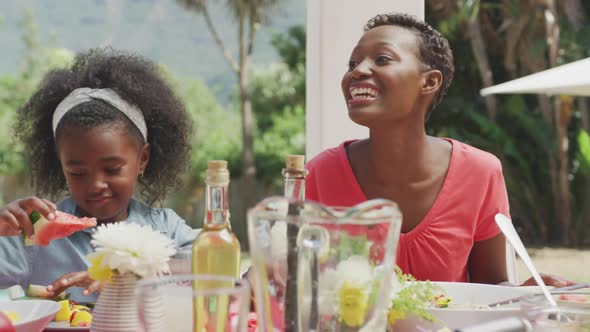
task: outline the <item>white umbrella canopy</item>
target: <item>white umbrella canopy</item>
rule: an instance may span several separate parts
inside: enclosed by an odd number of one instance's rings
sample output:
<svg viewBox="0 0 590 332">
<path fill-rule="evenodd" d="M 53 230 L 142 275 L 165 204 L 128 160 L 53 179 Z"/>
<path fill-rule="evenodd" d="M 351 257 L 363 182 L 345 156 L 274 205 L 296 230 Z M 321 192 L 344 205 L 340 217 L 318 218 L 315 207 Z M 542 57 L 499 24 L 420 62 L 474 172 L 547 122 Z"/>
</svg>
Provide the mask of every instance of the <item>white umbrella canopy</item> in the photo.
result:
<svg viewBox="0 0 590 332">
<path fill-rule="evenodd" d="M 590 58 L 584 59 L 549 69 L 520 78 L 480 90 L 480 94 L 484 96 L 492 94 L 512 94 L 516 93 L 527 94 L 538 94 L 582 96 L 590 96 Z"/>
</svg>

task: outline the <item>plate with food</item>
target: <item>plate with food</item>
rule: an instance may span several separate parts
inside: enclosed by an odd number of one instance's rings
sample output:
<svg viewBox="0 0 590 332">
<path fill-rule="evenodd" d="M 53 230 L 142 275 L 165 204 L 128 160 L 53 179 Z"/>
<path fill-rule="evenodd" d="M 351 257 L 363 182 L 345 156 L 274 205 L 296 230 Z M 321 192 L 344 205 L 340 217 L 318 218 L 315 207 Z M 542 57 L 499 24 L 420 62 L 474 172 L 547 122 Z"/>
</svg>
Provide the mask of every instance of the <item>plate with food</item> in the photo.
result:
<svg viewBox="0 0 590 332">
<path fill-rule="evenodd" d="M 90 331 L 90 327 L 73 327 L 68 324 L 69 323 L 63 322 L 52 322 L 42 331 L 49 332 L 86 332 Z"/>
<path fill-rule="evenodd" d="M 476 324 L 508 317 L 521 316 L 519 303 L 510 304 L 498 307 L 489 307 L 487 304 L 531 294 L 533 290 L 529 288 L 470 283 L 440 282 L 420 282 L 416 281 L 404 284 L 399 293 L 398 307 L 411 309 L 406 312 L 395 312 L 396 300 L 394 300 L 390 318 L 393 329 L 402 331 L 418 329 L 417 327 L 424 331 L 436 331 L 444 327 L 453 330 Z"/>
<path fill-rule="evenodd" d="M 92 320 L 92 312 L 93 304 L 80 304 L 70 300 L 66 299 L 57 302 L 60 306 L 59 310 L 56 314 L 54 319 L 44 331 L 89 331 Z"/>
<path fill-rule="evenodd" d="M 11 302 L 22 302 L 34 300 L 46 300 L 57 304 L 58 309 L 53 320 L 47 326 L 44 331 L 89 331 L 92 318 L 92 310 L 94 306 L 92 303 L 78 303 L 69 299 L 65 292 L 55 297 L 51 298 L 45 286 L 37 285 L 30 285 L 25 289 L 18 285 L 9 288 L 8 292 Z"/>
</svg>

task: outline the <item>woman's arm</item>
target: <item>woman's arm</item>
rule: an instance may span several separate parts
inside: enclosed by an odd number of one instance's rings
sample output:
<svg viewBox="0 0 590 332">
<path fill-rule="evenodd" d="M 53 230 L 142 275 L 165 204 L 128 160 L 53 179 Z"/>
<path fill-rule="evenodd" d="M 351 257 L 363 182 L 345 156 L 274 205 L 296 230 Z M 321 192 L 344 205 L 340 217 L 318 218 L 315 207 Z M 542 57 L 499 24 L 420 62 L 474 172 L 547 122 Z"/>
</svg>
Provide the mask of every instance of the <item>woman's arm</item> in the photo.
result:
<svg viewBox="0 0 590 332">
<path fill-rule="evenodd" d="M 473 247 L 469 258 L 468 267 L 470 282 L 477 283 L 497 284 L 507 282 L 506 260 L 505 249 L 505 239 L 502 233 L 501 233 L 487 240 L 476 242 Z M 563 277 L 555 275 L 540 273 L 541 277 L 547 286 L 562 287 L 577 284 L 575 282 Z M 520 286 L 532 286 L 537 285 L 536 281 L 531 277 Z"/>
<path fill-rule="evenodd" d="M 475 242 L 468 260 L 469 281 L 475 283 L 498 284 L 507 281 L 506 256 L 506 245 L 504 235 L 500 233 L 486 240 Z"/>
</svg>

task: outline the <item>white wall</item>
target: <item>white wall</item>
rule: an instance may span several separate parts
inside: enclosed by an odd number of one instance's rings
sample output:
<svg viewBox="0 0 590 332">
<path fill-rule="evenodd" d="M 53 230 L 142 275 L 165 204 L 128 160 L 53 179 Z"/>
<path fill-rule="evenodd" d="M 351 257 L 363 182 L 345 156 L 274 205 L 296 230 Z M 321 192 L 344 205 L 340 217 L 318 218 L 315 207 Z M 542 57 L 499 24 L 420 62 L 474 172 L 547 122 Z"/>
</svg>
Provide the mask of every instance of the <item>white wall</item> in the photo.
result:
<svg viewBox="0 0 590 332">
<path fill-rule="evenodd" d="M 376 14 L 392 12 L 405 12 L 424 18 L 424 0 L 307 0 L 307 48 L 306 59 L 307 63 L 306 72 L 306 152 L 308 160 L 325 149 L 336 146 L 345 139 L 368 137 L 368 131 L 363 127 L 356 125 L 348 118 L 346 106 L 340 88 L 340 81 L 347 68 L 348 59 L 353 48 L 362 34 L 362 30 L 366 22 Z"/>
</svg>

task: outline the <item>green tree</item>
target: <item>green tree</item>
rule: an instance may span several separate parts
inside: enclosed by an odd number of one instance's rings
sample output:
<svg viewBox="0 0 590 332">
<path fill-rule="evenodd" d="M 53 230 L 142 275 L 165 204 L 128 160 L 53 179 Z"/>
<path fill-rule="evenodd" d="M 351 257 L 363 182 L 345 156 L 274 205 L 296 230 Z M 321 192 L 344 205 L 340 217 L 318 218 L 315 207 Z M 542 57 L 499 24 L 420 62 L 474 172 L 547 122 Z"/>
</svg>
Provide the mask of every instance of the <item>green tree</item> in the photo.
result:
<svg viewBox="0 0 590 332">
<path fill-rule="evenodd" d="M 3 189 L 3 201 L 12 200 L 27 189 L 26 179 L 23 175 L 25 167 L 21 152 L 23 148 L 19 142 L 14 142 L 12 132 L 19 128 L 13 128 L 17 110 L 31 95 L 45 73 L 52 68 L 64 67 L 72 60 L 73 54 L 69 51 L 52 47 L 42 47 L 38 39 L 36 24 L 30 11 L 26 11 L 19 23 L 22 34 L 21 39 L 24 45 L 23 60 L 17 75 L 7 75 L 0 77 L 0 185 Z"/>
<path fill-rule="evenodd" d="M 274 35 L 271 43 L 281 57 L 282 62 L 265 69 L 254 71 L 251 87 L 251 94 L 257 122 L 257 133 L 255 145 L 256 162 L 260 171 L 259 177 L 277 191 L 282 185 L 280 172 L 284 165 L 285 156 L 289 154 L 305 154 L 305 41 L 306 37 L 304 27 L 299 24 L 288 29 L 287 33 Z"/>
<path fill-rule="evenodd" d="M 242 164 L 241 173 L 246 187 L 254 189 L 256 178 L 256 167 L 254 147 L 255 122 L 250 95 L 249 79 L 250 63 L 256 34 L 261 24 L 269 21 L 271 11 L 281 0 L 225 0 L 227 7 L 237 22 L 238 52 L 237 61 L 220 35 L 209 13 L 209 2 L 205 0 L 176 0 L 186 8 L 201 14 L 204 18 L 208 28 L 216 43 L 220 48 L 228 64 L 237 76 L 240 106 L 242 137 Z M 244 199 L 248 201 L 255 197 L 254 192 L 245 194 Z"/>
<path fill-rule="evenodd" d="M 305 44 L 306 36 L 304 28 L 301 24 L 289 28 L 285 34 L 274 34 L 271 42 L 273 46 L 277 51 L 281 59 L 281 63 L 262 70 L 254 70 L 253 79 L 251 86 L 251 94 L 254 111 L 255 110 L 257 129 L 262 132 L 266 131 L 270 128 L 271 124 L 272 115 L 282 111 L 287 107 L 305 107 Z"/>
<path fill-rule="evenodd" d="M 260 174 L 266 174 L 262 179 L 265 183 L 271 185 L 271 189 L 278 194 L 283 185 L 282 179 L 280 176 L 281 169 L 285 167 L 285 157 L 290 154 L 305 154 L 305 109 L 301 106 L 287 106 L 281 111 L 271 115 L 269 119 L 270 129 L 257 136 L 257 140 L 255 146 L 257 162 L 260 168 Z"/>
<path fill-rule="evenodd" d="M 38 41 L 37 28 L 30 11 L 26 11 L 19 23 L 22 34 L 21 39 L 25 47 L 20 71 L 16 76 L 8 75 L 0 78 L 0 128 L 2 128 L 0 135 L 0 174 L 14 174 L 22 171 L 23 163 L 20 153 L 21 147 L 12 140 L 12 128 L 17 109 L 24 104 L 33 92 L 45 72 L 51 68 L 64 67 L 73 59 L 73 54 L 66 50 L 49 47 L 42 47 Z"/>
<path fill-rule="evenodd" d="M 577 231 L 577 240 L 573 236 L 575 227 L 588 229 L 589 215 L 580 208 L 582 190 L 579 184 L 584 183 L 587 175 L 580 171 L 577 136 L 581 128 L 590 128 L 590 119 L 585 100 L 578 100 L 578 104 L 570 104 L 570 98 L 551 98 L 544 96 L 499 96 L 485 102 L 479 96 L 479 88 L 518 77 L 582 57 L 588 48 L 588 39 L 584 24 L 590 11 L 586 3 L 576 0 L 530 1 L 432 0 L 427 2 L 427 21 L 433 23 L 451 41 L 455 54 L 456 73 L 454 83 L 443 105 L 432 116 L 428 127 L 431 132 L 461 138 L 496 154 L 502 159 L 511 201 L 514 222 L 527 233 L 529 240 L 539 243 L 581 244 L 584 238 Z M 581 220 L 586 220 L 586 226 L 579 226 Z"/>
<path fill-rule="evenodd" d="M 296 25 L 289 28 L 286 34 L 274 34 L 271 43 L 280 55 L 283 63 L 285 63 L 292 72 L 301 73 L 305 73 L 306 55 L 306 32 L 303 25 Z M 305 98 L 304 94 L 300 97 Z M 303 92 L 305 92 L 304 87 L 303 88 Z"/>
<path fill-rule="evenodd" d="M 177 79 L 169 72 L 164 69 L 169 82 L 183 101 L 187 111 L 190 115 L 193 122 L 193 126 L 191 166 L 191 171 L 184 176 L 183 187 L 170 196 L 166 204 L 178 212 L 194 227 L 200 227 L 202 222 L 204 197 L 204 174 L 207 167 L 207 161 L 213 159 L 221 159 L 228 160 L 231 174 L 238 173 L 240 166 L 240 136 L 239 132 L 240 124 L 239 113 L 228 111 L 219 103 L 214 94 L 203 81 L 196 79 Z M 245 241 L 245 229 L 234 227 L 241 240 Z M 237 215 L 235 211 L 235 206 L 230 204 L 233 215 Z"/>
</svg>

